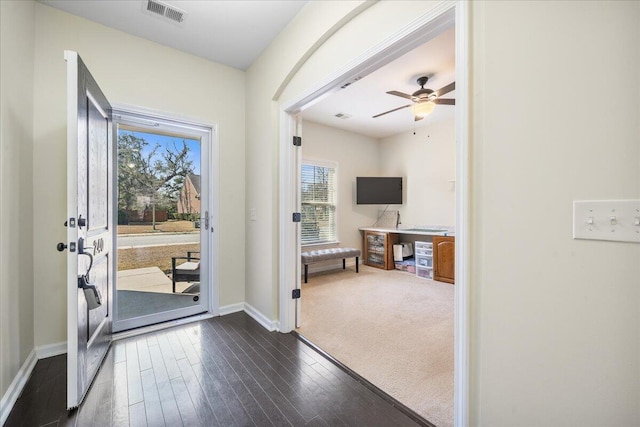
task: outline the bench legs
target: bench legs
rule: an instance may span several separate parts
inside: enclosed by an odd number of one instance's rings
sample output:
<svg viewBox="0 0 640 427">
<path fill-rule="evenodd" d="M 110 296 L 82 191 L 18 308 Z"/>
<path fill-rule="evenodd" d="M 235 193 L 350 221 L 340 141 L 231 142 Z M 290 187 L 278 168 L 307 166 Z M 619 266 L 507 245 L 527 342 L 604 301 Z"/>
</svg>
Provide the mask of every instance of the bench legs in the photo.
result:
<svg viewBox="0 0 640 427">
<path fill-rule="evenodd" d="M 175 277 L 176 263 L 176 258 L 172 258 L 172 293 L 175 293 L 176 289 L 176 281 Z"/>
<path fill-rule="evenodd" d="M 308 264 L 304 264 L 304 283 L 308 283 Z M 355 263 L 356 273 L 359 273 L 359 257 L 355 257 Z M 343 264 L 343 269 L 346 269 L 346 259 L 342 258 Z"/>
</svg>

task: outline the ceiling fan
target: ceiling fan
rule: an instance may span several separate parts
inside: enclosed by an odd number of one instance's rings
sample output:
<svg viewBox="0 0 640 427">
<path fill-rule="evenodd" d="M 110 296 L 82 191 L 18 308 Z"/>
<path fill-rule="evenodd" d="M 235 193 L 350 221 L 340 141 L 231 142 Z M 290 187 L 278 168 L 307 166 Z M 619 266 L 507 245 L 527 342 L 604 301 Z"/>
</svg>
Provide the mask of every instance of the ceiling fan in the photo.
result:
<svg viewBox="0 0 640 427">
<path fill-rule="evenodd" d="M 385 93 L 408 99 L 414 102 L 376 115 L 371 118 L 374 118 L 415 105 L 414 111 L 415 121 L 421 120 L 432 111 L 436 104 L 449 105 L 455 105 L 455 99 L 442 99 L 441 96 L 455 90 L 455 81 L 449 84 L 436 91 L 423 88 L 429 79 L 426 75 L 416 79 L 421 88 L 410 95 L 397 91 L 389 91 Z"/>
</svg>

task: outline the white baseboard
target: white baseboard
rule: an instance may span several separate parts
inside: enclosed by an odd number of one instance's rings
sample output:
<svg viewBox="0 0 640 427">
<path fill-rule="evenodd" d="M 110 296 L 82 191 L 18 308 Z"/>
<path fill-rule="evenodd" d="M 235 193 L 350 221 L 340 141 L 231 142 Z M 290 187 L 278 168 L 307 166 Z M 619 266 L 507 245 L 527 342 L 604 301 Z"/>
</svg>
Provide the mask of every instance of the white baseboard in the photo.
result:
<svg viewBox="0 0 640 427">
<path fill-rule="evenodd" d="M 222 316 L 238 312 L 244 311 L 245 307 L 245 305 L 242 301 L 242 303 L 238 303 L 219 307 L 219 315 Z"/>
<path fill-rule="evenodd" d="M 59 343 L 50 344 L 36 347 L 35 350 L 38 360 L 55 356 L 67 353 L 67 342 L 57 342 Z"/>
<path fill-rule="evenodd" d="M 33 370 L 38 359 L 36 356 L 36 350 L 34 349 L 29 354 L 4 395 L 0 401 L 0 425 L 4 425 L 19 396 L 22 392 Z"/>
<path fill-rule="evenodd" d="M 274 331 L 279 331 L 279 321 L 275 320 L 271 320 L 266 316 L 254 307 L 249 304 L 245 302 L 244 305 L 244 311 L 266 329 L 271 332 Z"/>
</svg>

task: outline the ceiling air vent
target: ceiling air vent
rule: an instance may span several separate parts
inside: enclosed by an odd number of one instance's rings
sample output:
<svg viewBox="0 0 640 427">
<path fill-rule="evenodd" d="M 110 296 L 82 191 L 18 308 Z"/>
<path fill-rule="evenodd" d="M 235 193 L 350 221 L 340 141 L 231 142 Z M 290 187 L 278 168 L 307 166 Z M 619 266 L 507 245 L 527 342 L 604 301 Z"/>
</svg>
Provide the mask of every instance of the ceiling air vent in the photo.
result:
<svg viewBox="0 0 640 427">
<path fill-rule="evenodd" d="M 147 4 L 146 9 L 147 11 L 171 20 L 178 23 L 183 23 L 186 13 L 179 9 L 164 3 L 154 0 L 147 0 Z"/>
<path fill-rule="evenodd" d="M 353 81 L 349 81 L 345 83 L 341 86 L 341 89 L 344 89 L 363 78 L 362 76 L 358 76 L 354 78 Z"/>
<path fill-rule="evenodd" d="M 335 114 L 335 117 L 342 119 L 348 119 L 352 117 L 352 116 L 345 113 L 339 113 Z"/>
</svg>

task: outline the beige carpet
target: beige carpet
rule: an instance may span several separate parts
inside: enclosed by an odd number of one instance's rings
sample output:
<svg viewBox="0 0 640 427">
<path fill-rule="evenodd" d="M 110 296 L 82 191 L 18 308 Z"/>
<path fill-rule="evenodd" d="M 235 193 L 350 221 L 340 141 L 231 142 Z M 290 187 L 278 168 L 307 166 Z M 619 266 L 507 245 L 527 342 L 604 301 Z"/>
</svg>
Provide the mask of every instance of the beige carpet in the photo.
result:
<svg viewBox="0 0 640 427">
<path fill-rule="evenodd" d="M 419 278 L 407 272 L 383 270 L 362 266 L 358 275 L 353 269 L 333 271 L 311 276 L 308 284 L 302 284 L 302 322 L 299 333 L 380 388 L 437 426 L 453 426 L 453 379 L 454 285 Z"/>
</svg>

